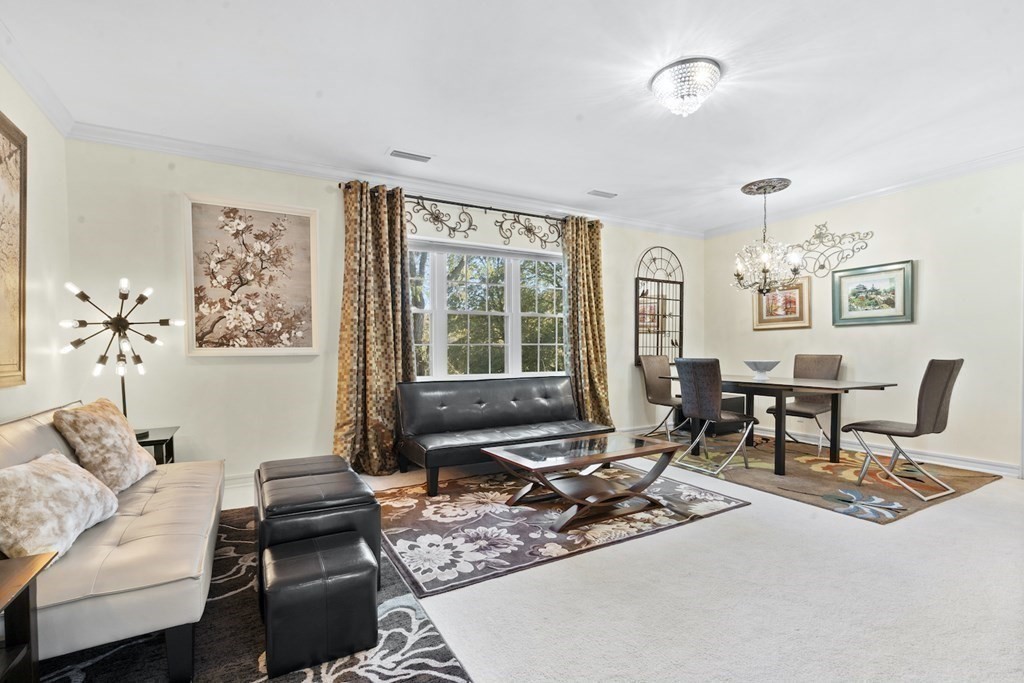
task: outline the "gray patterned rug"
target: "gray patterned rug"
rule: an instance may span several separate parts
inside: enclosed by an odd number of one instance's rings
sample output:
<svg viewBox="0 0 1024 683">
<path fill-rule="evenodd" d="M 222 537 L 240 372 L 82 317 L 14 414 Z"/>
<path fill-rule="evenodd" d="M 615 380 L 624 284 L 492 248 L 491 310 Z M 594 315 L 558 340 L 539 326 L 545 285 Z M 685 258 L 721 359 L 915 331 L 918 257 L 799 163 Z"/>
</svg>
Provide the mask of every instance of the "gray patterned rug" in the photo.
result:
<svg viewBox="0 0 1024 683">
<path fill-rule="evenodd" d="M 582 526 L 558 534 L 550 528 L 568 504 L 564 501 L 546 501 L 509 507 L 505 503 L 524 483 L 500 472 L 441 481 L 438 496 L 426 497 L 424 485 L 395 488 L 376 492 L 382 509 L 385 548 L 417 595 L 423 597 L 452 590 L 590 550 L 663 531 L 748 505 L 745 501 L 662 477 L 646 490 L 676 509 L 656 508 Z M 610 468 L 598 470 L 594 475 L 628 484 L 644 475 L 642 471 L 620 463 Z M 644 502 L 638 499 L 624 502 L 629 506 Z"/>
<path fill-rule="evenodd" d="M 221 516 L 212 583 L 205 613 L 195 630 L 195 682 L 266 682 L 263 633 L 255 592 L 255 539 L 252 508 L 225 510 Z M 390 561 L 382 557 L 382 587 L 378 597 L 380 641 L 375 649 L 274 679 L 286 683 L 351 683 L 362 681 L 377 683 L 407 682 L 418 683 L 441 681 L 456 683 L 471 680 Z M 162 634 L 151 634 L 47 660 L 41 663 L 42 681 L 76 683 L 131 682 L 166 681 L 166 659 Z"/>
</svg>

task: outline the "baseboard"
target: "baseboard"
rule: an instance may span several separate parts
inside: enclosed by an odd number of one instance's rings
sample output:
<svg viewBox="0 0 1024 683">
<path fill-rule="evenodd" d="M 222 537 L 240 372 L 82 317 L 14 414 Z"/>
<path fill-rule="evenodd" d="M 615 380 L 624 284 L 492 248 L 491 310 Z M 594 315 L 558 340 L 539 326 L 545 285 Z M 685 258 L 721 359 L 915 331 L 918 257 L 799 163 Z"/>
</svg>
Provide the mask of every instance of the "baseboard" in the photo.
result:
<svg viewBox="0 0 1024 683">
<path fill-rule="evenodd" d="M 252 506 L 254 503 L 253 474 L 234 474 L 225 476 L 224 498 L 222 506 L 223 509 L 228 509 Z"/>
<path fill-rule="evenodd" d="M 1012 478 L 1023 478 L 1021 466 L 1010 464 L 957 455 L 918 450 L 903 447 L 911 456 L 924 462 L 995 474 Z M 840 447 L 845 450 L 859 452 L 864 450 L 855 439 L 840 439 Z M 812 444 L 817 444 L 817 434 L 809 434 L 788 430 L 791 435 Z M 647 432 L 653 429 L 655 425 L 620 428 L 619 431 L 640 432 Z M 774 437 L 774 428 L 755 427 L 755 433 L 762 436 Z M 877 452 L 886 453 L 891 453 L 891 446 L 869 443 L 870 448 L 879 448 Z"/>
</svg>

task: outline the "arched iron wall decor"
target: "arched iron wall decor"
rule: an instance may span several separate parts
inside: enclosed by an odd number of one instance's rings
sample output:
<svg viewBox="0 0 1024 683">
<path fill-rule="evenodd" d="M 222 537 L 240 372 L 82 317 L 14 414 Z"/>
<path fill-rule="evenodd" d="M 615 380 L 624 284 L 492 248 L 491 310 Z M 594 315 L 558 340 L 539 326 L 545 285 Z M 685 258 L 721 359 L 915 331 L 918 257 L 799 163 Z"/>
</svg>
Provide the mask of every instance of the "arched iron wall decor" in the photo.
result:
<svg viewBox="0 0 1024 683">
<path fill-rule="evenodd" d="M 677 255 L 667 247 L 655 246 L 644 252 L 637 267 L 635 282 L 635 364 L 639 366 L 641 355 L 666 355 L 673 358 L 682 356 L 683 344 L 683 308 L 684 276 L 681 263 Z"/>
<path fill-rule="evenodd" d="M 468 238 L 470 232 L 477 231 L 478 227 L 468 209 L 478 209 L 485 213 L 494 212 L 501 216 L 493 223 L 506 246 L 516 234 L 532 244 L 538 244 L 543 249 L 560 249 L 564 226 L 564 217 L 527 213 L 473 204 L 454 202 L 407 194 L 405 198 L 405 220 L 409 233 L 417 235 L 420 223 L 433 226 L 437 232 L 446 233 L 449 238 L 460 236 Z M 446 211 L 441 207 L 451 207 L 453 211 Z"/>
<path fill-rule="evenodd" d="M 838 234 L 830 232 L 826 223 L 816 225 L 812 236 L 801 244 L 802 254 L 802 270 L 821 278 L 826 277 L 836 268 L 850 259 L 857 253 L 868 247 L 867 243 L 874 235 L 873 231 L 857 232 Z"/>
</svg>

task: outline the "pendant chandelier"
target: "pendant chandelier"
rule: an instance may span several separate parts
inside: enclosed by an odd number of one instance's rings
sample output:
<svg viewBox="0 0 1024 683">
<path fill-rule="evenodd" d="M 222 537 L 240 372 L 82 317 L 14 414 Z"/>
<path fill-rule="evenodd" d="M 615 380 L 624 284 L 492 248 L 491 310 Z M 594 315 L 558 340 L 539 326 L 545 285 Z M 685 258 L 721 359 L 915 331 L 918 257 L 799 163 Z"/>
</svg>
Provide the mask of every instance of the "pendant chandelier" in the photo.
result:
<svg viewBox="0 0 1024 683">
<path fill-rule="evenodd" d="M 803 258 L 800 248 L 784 244 L 767 235 L 767 195 L 788 188 L 791 181 L 785 178 L 770 178 L 751 182 L 740 188 L 743 193 L 749 195 L 762 195 L 764 202 L 764 213 L 761 239 L 746 246 L 736 254 L 734 286 L 740 289 L 756 290 L 762 295 L 788 287 L 793 285 L 800 272 Z"/>
</svg>

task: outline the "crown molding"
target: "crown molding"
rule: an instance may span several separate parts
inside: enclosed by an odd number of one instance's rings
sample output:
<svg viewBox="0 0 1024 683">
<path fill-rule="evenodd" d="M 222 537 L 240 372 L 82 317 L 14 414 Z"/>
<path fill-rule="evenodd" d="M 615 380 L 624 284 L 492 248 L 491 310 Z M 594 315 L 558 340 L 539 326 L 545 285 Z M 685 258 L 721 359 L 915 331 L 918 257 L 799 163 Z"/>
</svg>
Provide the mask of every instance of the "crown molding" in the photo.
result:
<svg viewBox="0 0 1024 683">
<path fill-rule="evenodd" d="M 931 183 L 960 177 L 973 172 L 981 171 L 1024 160 L 1024 147 L 1018 147 L 945 167 L 916 179 L 854 195 L 801 208 L 773 214 L 773 223 L 800 218 L 818 212 L 860 201 L 892 194 Z M 759 224 L 748 222 L 735 223 L 711 229 L 703 233 L 706 240 L 738 232 L 760 230 Z"/>
<path fill-rule="evenodd" d="M 73 124 L 73 117 L 43 77 L 28 63 L 7 27 L 0 20 L 0 61 L 59 132 L 66 137 Z"/>
<path fill-rule="evenodd" d="M 514 210 L 546 214 L 585 215 L 622 228 L 655 232 L 699 239 L 705 238 L 702 232 L 682 230 L 672 225 L 636 219 L 550 202 L 543 202 L 526 196 L 397 174 L 387 174 L 313 162 L 283 159 L 244 150 L 154 135 L 94 124 L 75 122 L 66 136 L 73 139 L 170 154 L 213 162 L 337 181 L 358 178 L 369 182 L 403 187 L 406 192 L 437 197 L 453 204 L 461 202 L 509 207 Z"/>
</svg>

